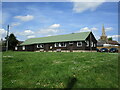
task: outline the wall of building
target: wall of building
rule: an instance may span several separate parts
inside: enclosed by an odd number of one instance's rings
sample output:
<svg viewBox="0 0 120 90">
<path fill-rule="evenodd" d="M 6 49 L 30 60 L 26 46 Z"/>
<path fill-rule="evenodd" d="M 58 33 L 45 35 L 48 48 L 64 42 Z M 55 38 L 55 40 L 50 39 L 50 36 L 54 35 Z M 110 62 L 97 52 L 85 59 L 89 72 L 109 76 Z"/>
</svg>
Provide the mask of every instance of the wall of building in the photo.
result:
<svg viewBox="0 0 120 90">
<path fill-rule="evenodd" d="M 82 46 L 78 47 L 77 45 L 77 41 L 74 41 L 72 45 L 70 44 L 68 43 L 70 42 L 66 42 L 66 47 L 55 47 L 55 43 L 50 43 L 42 44 L 45 46 L 42 48 L 37 48 L 37 44 L 33 45 L 27 45 L 25 46 L 25 50 L 23 50 L 23 46 L 18 46 L 18 49 L 15 51 L 51 51 L 64 50 L 68 50 L 72 52 L 74 50 L 90 50 L 90 49 L 91 48 L 86 46 L 86 42 L 84 41 L 82 41 Z M 96 49 L 96 47 L 92 47 L 91 50 L 94 50 Z M 52 48 L 49 47 L 53 46 L 52 47 Z"/>
<path fill-rule="evenodd" d="M 97 45 L 97 41 L 92 33 L 86 38 L 86 41 L 89 41 L 89 47 L 85 46 L 85 50 L 96 50 Z M 90 42 L 94 42 L 92 43 L 95 44 L 93 48 L 90 43 Z"/>
</svg>

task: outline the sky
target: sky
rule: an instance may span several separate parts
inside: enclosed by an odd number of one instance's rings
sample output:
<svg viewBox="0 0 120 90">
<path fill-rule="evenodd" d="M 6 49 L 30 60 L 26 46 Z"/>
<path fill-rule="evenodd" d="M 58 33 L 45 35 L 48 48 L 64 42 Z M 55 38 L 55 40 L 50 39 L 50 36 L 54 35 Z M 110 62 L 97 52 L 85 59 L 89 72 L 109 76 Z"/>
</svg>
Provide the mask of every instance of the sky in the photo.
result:
<svg viewBox="0 0 120 90">
<path fill-rule="evenodd" d="M 0 38 L 4 38 L 6 35 L 6 31 L 8 23 L 10 26 L 10 33 L 14 33 L 18 40 L 24 41 L 25 40 L 30 38 L 43 37 L 57 35 L 61 35 L 66 34 L 83 32 L 92 31 L 96 38 L 97 39 L 99 39 L 102 33 L 102 26 L 104 25 L 106 33 L 106 34 L 108 37 L 112 37 L 113 39 L 118 41 L 118 37 L 120 37 L 120 35 L 118 35 L 118 3 L 116 2 L 3 2 L 2 5 L 2 28 L 0 29 L 0 33 L 3 35 Z"/>
</svg>

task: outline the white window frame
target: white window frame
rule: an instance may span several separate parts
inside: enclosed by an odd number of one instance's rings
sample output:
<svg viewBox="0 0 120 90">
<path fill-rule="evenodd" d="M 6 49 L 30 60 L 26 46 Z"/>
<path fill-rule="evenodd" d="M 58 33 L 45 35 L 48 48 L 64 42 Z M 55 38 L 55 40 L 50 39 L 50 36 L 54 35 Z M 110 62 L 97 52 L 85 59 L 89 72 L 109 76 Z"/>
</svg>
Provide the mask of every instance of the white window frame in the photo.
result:
<svg viewBox="0 0 120 90">
<path fill-rule="evenodd" d="M 59 43 L 56 43 L 53 45 L 56 47 L 59 47 Z M 58 44 L 58 46 L 56 45 Z"/>
<path fill-rule="evenodd" d="M 59 43 L 59 47 L 61 47 L 61 43 Z"/>
<path fill-rule="evenodd" d="M 62 47 L 66 47 L 66 43 L 64 42 L 59 43 L 55 43 L 55 47 Z M 61 44 L 62 43 L 64 43 L 64 46 L 61 46 Z M 57 46 L 56 44 L 57 44 L 59 45 Z"/>
<path fill-rule="evenodd" d="M 22 46 L 22 50 L 25 50 L 25 46 Z"/>
<path fill-rule="evenodd" d="M 86 43 L 87 45 L 85 46 L 89 47 L 89 41 L 87 39 Z"/>
<path fill-rule="evenodd" d="M 18 47 L 16 45 L 15 50 L 18 50 Z"/>
<path fill-rule="evenodd" d="M 96 47 L 96 44 L 94 42 L 94 47 Z"/>
<path fill-rule="evenodd" d="M 44 44 L 37 44 L 37 48 L 44 48 Z"/>
<path fill-rule="evenodd" d="M 91 47 L 94 47 L 94 43 L 92 41 L 91 43 Z"/>
<path fill-rule="evenodd" d="M 82 47 L 82 42 L 79 41 L 78 43 L 77 41 L 77 47 Z M 81 45 L 78 44 L 80 43 Z"/>
<path fill-rule="evenodd" d="M 66 43 L 65 42 L 61 42 L 60 44 L 59 42 L 60 46 L 61 47 L 65 47 L 66 47 Z M 61 45 L 63 43 L 65 44 L 62 46 Z"/>
</svg>

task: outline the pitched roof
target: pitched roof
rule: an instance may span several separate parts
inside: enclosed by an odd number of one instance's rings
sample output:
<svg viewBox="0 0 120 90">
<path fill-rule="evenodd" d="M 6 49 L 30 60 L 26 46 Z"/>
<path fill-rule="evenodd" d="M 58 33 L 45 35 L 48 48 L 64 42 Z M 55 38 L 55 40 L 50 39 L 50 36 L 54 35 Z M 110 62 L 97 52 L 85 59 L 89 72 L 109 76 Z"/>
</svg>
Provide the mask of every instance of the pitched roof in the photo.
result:
<svg viewBox="0 0 120 90">
<path fill-rule="evenodd" d="M 48 43 L 57 42 L 61 42 L 74 41 L 83 41 L 87 38 L 90 33 L 91 32 L 83 32 L 79 33 L 75 33 L 63 35 L 50 36 L 46 37 L 34 38 L 28 39 L 24 42 L 20 45 L 27 45 L 41 43 Z"/>
<path fill-rule="evenodd" d="M 113 41 L 108 41 L 109 44 L 117 45 L 120 44 L 116 41 L 111 40 Z"/>
</svg>

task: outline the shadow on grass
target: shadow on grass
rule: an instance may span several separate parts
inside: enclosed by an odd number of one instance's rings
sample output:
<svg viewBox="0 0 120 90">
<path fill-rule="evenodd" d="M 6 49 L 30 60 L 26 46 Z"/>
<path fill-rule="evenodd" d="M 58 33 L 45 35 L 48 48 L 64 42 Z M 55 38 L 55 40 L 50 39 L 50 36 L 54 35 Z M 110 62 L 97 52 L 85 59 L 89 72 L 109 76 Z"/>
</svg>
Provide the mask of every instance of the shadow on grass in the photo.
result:
<svg viewBox="0 0 120 90">
<path fill-rule="evenodd" d="M 71 77 L 68 83 L 66 88 L 63 90 L 72 90 L 72 89 L 77 81 L 77 78 L 73 77 Z"/>
</svg>

